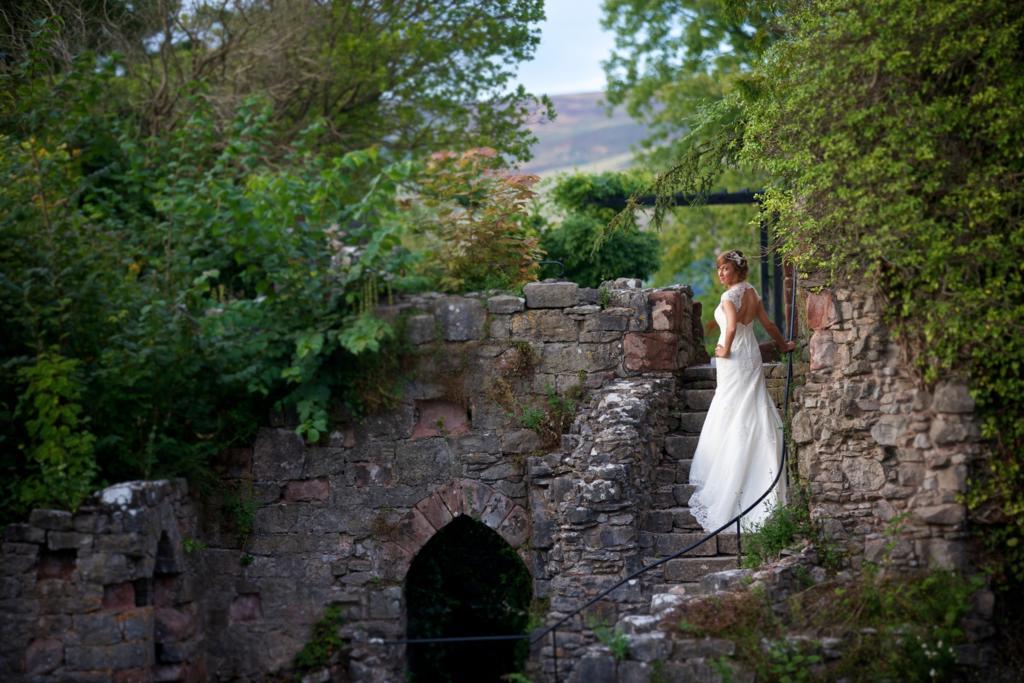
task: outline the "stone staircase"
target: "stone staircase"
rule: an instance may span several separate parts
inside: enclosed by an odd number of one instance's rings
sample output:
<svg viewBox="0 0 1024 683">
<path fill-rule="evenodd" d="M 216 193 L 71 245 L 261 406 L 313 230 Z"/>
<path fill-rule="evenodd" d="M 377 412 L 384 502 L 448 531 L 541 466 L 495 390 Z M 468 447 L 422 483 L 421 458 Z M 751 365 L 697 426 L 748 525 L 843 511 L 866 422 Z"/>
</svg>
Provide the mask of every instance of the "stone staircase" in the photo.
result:
<svg viewBox="0 0 1024 683">
<path fill-rule="evenodd" d="M 715 369 L 709 365 L 688 367 L 683 374 L 680 395 L 680 410 L 673 421 L 677 425 L 675 431 L 666 435 L 660 464 L 656 469 L 651 496 L 651 508 L 643 524 L 641 538 L 645 565 L 676 552 L 700 539 L 705 533 L 694 518 L 687 504 L 694 488 L 689 484 L 689 470 L 702 426 L 715 391 Z M 642 581 L 651 595 L 690 587 L 696 589 L 702 577 L 710 573 L 736 568 L 739 562 L 736 533 L 723 533 L 699 546 L 685 556 L 671 561 L 649 573 Z"/>
</svg>

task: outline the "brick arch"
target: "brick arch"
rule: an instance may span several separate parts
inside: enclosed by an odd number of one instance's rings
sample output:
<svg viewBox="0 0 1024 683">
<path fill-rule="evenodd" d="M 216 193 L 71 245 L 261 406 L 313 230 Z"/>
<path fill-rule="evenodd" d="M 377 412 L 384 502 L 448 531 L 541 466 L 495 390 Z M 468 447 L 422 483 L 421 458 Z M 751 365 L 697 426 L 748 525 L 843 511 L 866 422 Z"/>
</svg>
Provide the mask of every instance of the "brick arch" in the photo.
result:
<svg viewBox="0 0 1024 683">
<path fill-rule="evenodd" d="M 459 479 L 453 480 L 422 499 L 399 521 L 393 538 L 384 544 L 384 566 L 380 568 L 393 578 L 404 578 L 413 559 L 430 538 L 459 515 L 466 515 L 488 526 L 501 536 L 526 562 L 526 542 L 529 537 L 529 518 L 525 509 L 497 490 L 476 480 Z"/>
</svg>

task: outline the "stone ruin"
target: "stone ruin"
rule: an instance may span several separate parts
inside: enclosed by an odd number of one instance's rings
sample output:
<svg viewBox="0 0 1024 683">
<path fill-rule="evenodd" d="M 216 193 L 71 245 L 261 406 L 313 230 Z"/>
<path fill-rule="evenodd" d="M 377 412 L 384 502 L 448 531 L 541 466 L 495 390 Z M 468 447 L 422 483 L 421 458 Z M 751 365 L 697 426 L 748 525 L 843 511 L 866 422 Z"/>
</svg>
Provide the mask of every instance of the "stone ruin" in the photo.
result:
<svg viewBox="0 0 1024 683">
<path fill-rule="evenodd" d="M 328 605 L 340 605 L 349 646 L 342 681 L 404 681 L 405 646 L 384 643 L 405 636 L 404 579 L 414 557 L 439 529 L 463 514 L 493 529 L 523 559 L 544 624 L 553 622 L 641 566 L 684 548 L 702 535 L 687 508 L 689 463 L 714 387 L 714 370 L 706 365 L 699 310 L 688 287 L 644 290 L 636 280 L 617 280 L 597 291 L 558 281 L 526 285 L 524 296 L 413 296 L 381 311 L 402 328 L 411 347 L 409 379 L 397 407 L 364 420 L 338 424 L 320 444 L 305 444 L 286 419 L 262 429 L 252 447 L 226 452 L 220 464 L 225 490 L 243 495 L 250 519 L 233 521 L 188 493 L 185 482 L 134 482 L 107 488 L 75 513 L 43 510 L 6 529 L 0 562 L 0 676 L 13 681 L 143 681 L 258 680 L 287 673 Z M 980 449 L 970 400 L 962 386 L 948 382 L 929 395 L 915 381 L 879 319 L 878 302 L 848 290 L 807 295 L 810 364 L 801 364 L 792 433 L 802 482 L 809 490 L 813 514 L 857 562 L 877 555 L 886 524 L 902 513 L 909 526 L 893 556 L 902 565 L 964 567 L 968 557 L 964 511 L 954 498 L 963 488 L 967 463 Z M 737 537 L 725 534 L 610 594 L 590 614 L 604 623 L 640 624 L 653 609 L 737 563 Z M 526 672 L 535 681 L 562 680 L 646 680 L 654 657 L 699 662 L 718 646 L 698 645 L 684 652 L 641 646 L 631 668 L 594 656 L 594 621 L 577 618 L 558 631 L 556 658 L 549 638 L 532 647 Z M 765 365 L 771 393 L 781 399 L 783 367 Z M 551 404 L 573 397 L 574 415 L 551 416 Z"/>
</svg>

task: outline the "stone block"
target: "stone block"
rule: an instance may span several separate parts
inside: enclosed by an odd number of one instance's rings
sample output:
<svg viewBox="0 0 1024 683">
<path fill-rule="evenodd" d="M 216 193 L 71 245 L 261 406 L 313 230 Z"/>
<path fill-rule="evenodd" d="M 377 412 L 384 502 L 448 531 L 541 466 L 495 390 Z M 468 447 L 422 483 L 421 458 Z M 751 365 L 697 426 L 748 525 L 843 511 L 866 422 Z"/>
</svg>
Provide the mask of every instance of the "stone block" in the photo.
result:
<svg viewBox="0 0 1024 683">
<path fill-rule="evenodd" d="M 963 524 L 966 520 L 966 510 L 964 506 L 959 504 L 948 504 L 942 505 L 921 507 L 914 510 L 914 516 L 924 523 L 938 525 L 953 526 Z"/>
<path fill-rule="evenodd" d="M 132 669 L 124 669 L 115 671 L 112 680 L 113 683 L 149 683 L 158 679 L 151 677 L 151 673 L 143 668 L 134 668 Z M 172 680 L 181 680 L 179 677 Z M 158 670 L 162 667 L 157 667 Z"/>
<path fill-rule="evenodd" d="M 413 441 L 399 442 L 395 462 L 395 478 L 401 483 L 412 486 L 418 486 L 426 483 L 446 480 L 450 475 L 452 456 L 447 440 L 440 438 L 426 438 Z"/>
<path fill-rule="evenodd" d="M 64 662 L 64 645 L 60 640 L 49 638 L 33 640 L 25 652 L 25 673 L 32 675 L 42 675 L 51 673 L 59 667 Z"/>
<path fill-rule="evenodd" d="M 430 400 L 426 401 L 416 401 L 416 410 L 417 420 L 412 432 L 412 438 L 417 439 L 436 436 L 455 437 L 464 435 L 469 432 L 469 419 L 466 408 L 462 405 L 456 402 L 441 400 Z"/>
<path fill-rule="evenodd" d="M 592 653 L 584 656 L 579 662 L 570 680 L 577 683 L 617 683 L 617 661 L 609 654 L 602 654 Z"/>
<path fill-rule="evenodd" d="M 687 316 L 684 307 L 684 300 L 681 292 L 670 290 L 653 291 L 648 298 L 651 309 L 651 328 L 656 331 L 667 331 L 679 333 L 683 332 Z"/>
<path fill-rule="evenodd" d="M 490 297 L 487 301 L 487 310 L 493 314 L 508 314 L 517 313 L 524 310 L 525 304 L 525 300 L 519 297 L 508 295 L 498 295 Z"/>
<path fill-rule="evenodd" d="M 93 614 L 77 615 L 73 616 L 74 644 L 88 646 L 106 646 L 118 644 L 122 639 L 122 633 L 120 625 L 114 615 L 109 612 L 102 612 Z"/>
<path fill-rule="evenodd" d="M 700 436 L 689 434 L 670 434 L 665 437 L 664 446 L 665 452 L 672 458 L 676 460 L 688 459 L 692 459 Z"/>
<path fill-rule="evenodd" d="M 715 394 L 715 389 L 689 389 L 685 391 L 685 408 L 695 411 L 707 411 L 712 401 Z"/>
<path fill-rule="evenodd" d="M 673 371 L 677 369 L 677 354 L 679 343 L 679 336 L 671 332 L 652 332 L 642 333 L 634 332 L 625 334 L 623 341 L 624 367 L 629 371 L 636 372 L 661 371 Z"/>
<path fill-rule="evenodd" d="M 577 305 L 578 285 L 570 282 L 536 282 L 526 284 L 523 289 L 527 308 L 567 308 Z"/>
<path fill-rule="evenodd" d="M 700 530 L 701 526 L 697 521 L 688 507 L 673 509 L 673 526 L 676 529 L 691 530 Z"/>
<path fill-rule="evenodd" d="M 632 309 L 626 308 L 607 308 L 595 316 L 588 316 L 583 322 L 582 332 L 590 333 L 611 332 L 626 332 L 630 327 L 630 321 L 633 315 Z"/>
<path fill-rule="evenodd" d="M 4 542 L 44 544 L 46 540 L 46 533 L 44 529 L 24 523 L 9 524 L 4 530 Z"/>
<path fill-rule="evenodd" d="M 577 340 L 577 322 L 559 310 L 532 310 L 513 317 L 511 323 L 511 336 L 516 339 L 527 339 L 546 342 L 568 342 Z"/>
<path fill-rule="evenodd" d="M 528 513 L 522 508 L 516 505 L 508 515 L 497 530 L 502 537 L 514 548 L 518 548 L 524 544 L 528 538 L 530 533 L 530 527 Z"/>
<path fill-rule="evenodd" d="M 437 319 L 432 314 L 416 314 L 407 318 L 405 322 L 405 329 L 406 337 L 409 343 L 414 346 L 426 344 L 437 340 L 439 336 Z"/>
<path fill-rule="evenodd" d="M 943 382 L 936 387 L 932 401 L 932 409 L 940 413 L 970 413 L 974 411 L 975 403 L 969 392 L 968 388 L 964 384 L 953 382 Z"/>
<path fill-rule="evenodd" d="M 831 332 L 821 331 L 815 331 L 812 335 L 808 346 L 808 350 L 810 355 L 810 370 L 813 372 L 832 368 L 835 363 L 837 349 L 836 345 L 833 341 Z"/>
<path fill-rule="evenodd" d="M 707 412 L 686 412 L 679 415 L 679 427 L 681 432 L 695 435 L 699 435 L 707 415 Z M 694 443 L 694 448 L 697 446 Z"/>
<path fill-rule="evenodd" d="M 736 557 L 709 557 L 686 557 L 669 561 L 665 566 L 665 579 L 673 582 L 696 582 L 709 573 L 736 568 Z"/>
<path fill-rule="evenodd" d="M 682 374 L 682 378 L 683 382 L 689 385 L 695 382 L 715 382 L 717 377 L 717 372 L 714 366 L 706 365 L 695 365 L 685 368 Z"/>
<path fill-rule="evenodd" d="M 861 457 L 849 457 L 843 459 L 841 465 L 842 472 L 852 488 L 857 491 L 864 492 L 877 491 L 885 484 L 886 478 L 883 466 L 877 461 Z"/>
<path fill-rule="evenodd" d="M 702 533 L 672 533 L 668 534 L 652 534 L 654 542 L 654 552 L 660 557 L 671 555 L 680 551 L 701 539 L 705 535 Z M 712 539 L 686 553 L 686 557 L 697 556 L 714 556 L 717 551 L 716 541 Z"/>
<path fill-rule="evenodd" d="M 85 671 L 141 668 L 151 666 L 152 644 L 137 641 L 132 643 L 125 643 L 106 647 L 70 646 L 65 649 L 65 658 L 67 669 Z"/>
<path fill-rule="evenodd" d="M 156 640 L 171 639 L 181 641 L 188 639 L 196 633 L 196 620 L 193 615 L 185 611 L 172 608 L 156 608 L 154 612 Z"/>
<path fill-rule="evenodd" d="M 486 315 L 483 303 L 476 299 L 453 296 L 444 299 L 439 302 L 436 309 L 437 315 L 440 321 L 442 337 L 447 341 L 466 341 L 482 339 L 485 331 Z"/>
<path fill-rule="evenodd" d="M 229 618 L 231 623 L 244 623 L 256 621 L 262 619 L 262 607 L 260 594 L 256 593 L 240 594 L 234 598 L 229 609 Z"/>
<path fill-rule="evenodd" d="M 42 529 L 58 531 L 70 531 L 72 528 L 72 513 L 60 510 L 36 509 L 31 511 L 29 518 L 29 524 Z"/>
<path fill-rule="evenodd" d="M 679 639 L 674 642 L 672 656 L 676 659 L 685 659 L 729 657 L 733 656 L 736 648 L 734 642 L 730 640 L 714 638 L 702 638 L 698 639 Z"/>
<path fill-rule="evenodd" d="M 672 649 L 672 643 L 663 632 L 649 633 L 629 636 L 629 654 L 633 659 L 643 662 L 652 662 L 667 659 Z"/>
<path fill-rule="evenodd" d="M 254 448 L 253 476 L 258 480 L 273 480 L 278 481 L 300 479 L 303 472 L 305 452 L 305 446 L 301 437 L 291 429 L 262 429 L 257 436 Z"/>
<path fill-rule="evenodd" d="M 678 484 L 673 486 L 673 496 L 678 506 L 687 506 L 689 501 L 696 489 L 695 485 L 685 484 Z"/>
<path fill-rule="evenodd" d="M 434 527 L 418 509 L 413 509 L 401 519 L 397 527 L 396 542 L 413 555 L 420 550 L 426 542 L 432 538 L 436 531 Z"/>
<path fill-rule="evenodd" d="M 972 428 L 965 417 L 939 414 L 932 422 L 928 435 L 932 442 L 941 446 L 962 442 L 971 438 L 976 428 Z"/>
<path fill-rule="evenodd" d="M 316 479 L 312 479 L 287 482 L 282 492 L 282 500 L 287 503 L 306 502 L 317 502 L 329 500 L 330 492 L 330 486 L 326 478 L 320 478 Z"/>
<path fill-rule="evenodd" d="M 451 513 L 445 504 L 441 496 L 436 492 L 419 502 L 415 507 L 431 525 L 436 529 L 440 529 L 447 525 L 453 518 Z"/>
<path fill-rule="evenodd" d="M 525 429 L 518 429 L 516 430 L 511 430 L 501 434 L 501 450 L 506 453 L 520 454 L 525 453 L 530 453 L 539 449 L 541 444 L 539 436 L 533 430 Z"/>
<path fill-rule="evenodd" d="M 809 327 L 816 332 L 832 326 L 839 320 L 833 293 L 829 290 L 825 290 L 820 293 L 807 292 L 806 297 L 807 319 Z"/>
</svg>

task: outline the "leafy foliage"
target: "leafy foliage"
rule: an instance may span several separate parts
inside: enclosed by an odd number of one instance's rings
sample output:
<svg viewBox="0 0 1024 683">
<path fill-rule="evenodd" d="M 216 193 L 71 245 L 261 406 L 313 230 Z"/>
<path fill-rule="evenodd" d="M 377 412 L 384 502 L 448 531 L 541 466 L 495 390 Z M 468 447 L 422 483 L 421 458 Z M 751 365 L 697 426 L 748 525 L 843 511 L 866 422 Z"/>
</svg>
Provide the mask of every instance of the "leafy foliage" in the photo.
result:
<svg viewBox="0 0 1024 683">
<path fill-rule="evenodd" d="M 512 86 L 517 64 L 532 57 L 540 39 L 537 25 L 544 17 L 542 0 L 495 0 L 485 3 L 459 0 L 443 3 L 409 3 L 402 0 L 286 0 L 270 3 L 212 0 L 188 2 L 97 0 L 14 1 L 0 13 L 0 47 L 5 55 L 0 67 L 20 63 L 36 48 L 31 37 L 41 20 L 59 26 L 58 39 L 47 46 L 48 63 L 67 66 L 91 50 L 99 62 L 123 72 L 126 99 L 144 131 L 159 136 L 186 125 L 199 106 L 208 107 L 220 129 L 227 128 L 241 105 L 254 96 L 265 99 L 273 126 L 267 130 L 267 154 L 286 157 L 296 134 L 319 120 L 325 123 L 315 133 L 321 148 L 339 154 L 378 145 L 389 159 L 487 144 L 516 159 L 527 159 L 533 138 L 523 124 L 532 116 L 555 116 L 549 99 Z"/>
<path fill-rule="evenodd" d="M 604 64 L 608 84 L 606 94 L 609 105 L 624 104 L 631 116 L 644 122 L 652 133 L 644 143 L 644 159 L 659 168 L 676 165 L 683 149 L 694 141 L 695 122 L 708 107 L 714 108 L 734 91 L 741 77 L 755 66 L 760 56 L 779 36 L 780 3 L 742 0 L 662 0 L 658 2 L 635 0 L 608 0 L 604 5 L 603 26 L 615 34 L 616 44 L 613 54 Z"/>
<path fill-rule="evenodd" d="M 393 329 L 368 313 L 381 295 L 416 285 L 413 255 L 399 244 L 405 229 L 396 192 L 418 171 L 414 163 L 385 164 L 374 149 L 332 157 L 316 151 L 316 126 L 297 138 L 285 163 L 267 160 L 275 129 L 268 107 L 251 101 L 221 130 L 218 115 L 198 99 L 188 123 L 161 137 L 140 138 L 130 119 L 118 116 L 123 77 L 83 55 L 68 71 L 52 73 L 45 46 L 56 37 L 43 25 L 33 59 L 0 76 L 10 97 L 0 111 L 8 133 L 0 137 L 0 167 L 8 181 L 0 190 L 0 308 L 5 332 L 0 347 L 6 362 L 0 371 L 0 438 L 18 449 L 4 448 L 0 466 L 18 494 L 4 499 L 3 516 L 14 515 L 53 493 L 50 503 L 72 507 L 99 481 L 165 475 L 205 476 L 207 459 L 227 445 L 248 439 L 271 409 L 297 414 L 299 431 L 313 442 L 326 433 L 329 406 L 340 404 L 358 416 L 364 405 L 365 374 L 379 364 L 368 360 L 395 352 Z M 65 487 L 45 483 L 59 476 L 66 479 Z M 22 480 L 32 471 L 42 479 Z"/>
<path fill-rule="evenodd" d="M 28 507 L 58 506 L 76 508 L 91 491 L 90 485 L 96 472 L 93 451 L 95 436 L 86 429 L 87 419 L 82 417 L 81 395 L 82 387 L 76 371 L 80 363 L 73 359 L 64 358 L 52 350 L 41 353 L 32 364 L 19 368 L 18 375 L 27 387 L 19 399 L 17 413 L 24 418 L 29 444 L 20 446 L 37 471 L 18 482 L 8 482 L 19 486 L 16 495 L 19 504 Z"/>
<path fill-rule="evenodd" d="M 339 630 L 344 622 L 341 604 L 332 604 L 327 607 L 319 620 L 314 624 L 310 638 L 296 654 L 294 660 L 294 666 L 298 674 L 309 672 L 328 666 L 334 658 L 345 651 L 347 643 L 339 634 Z"/>
<path fill-rule="evenodd" d="M 545 230 L 541 237 L 541 246 L 549 259 L 558 261 L 565 266 L 560 276 L 586 287 L 597 287 L 603 281 L 621 277 L 647 278 L 658 265 L 658 239 L 656 234 L 631 227 L 605 236 L 605 225 L 615 213 L 613 209 L 600 207 L 612 199 L 631 194 L 641 183 L 640 177 L 634 174 L 604 173 L 595 175 L 577 174 L 560 178 L 550 195 L 555 206 L 563 216 L 556 225 Z M 545 266 L 544 275 L 555 276 L 559 272 L 554 265 Z"/>
<path fill-rule="evenodd" d="M 534 279 L 541 256 L 537 237 L 528 220 L 528 205 L 535 195 L 531 188 L 537 180 L 536 176 L 499 173 L 502 162 L 493 149 L 471 149 L 461 154 L 446 152 L 432 155 L 420 180 L 419 192 L 427 212 L 417 229 L 426 240 L 422 247 L 436 255 L 427 266 L 427 272 L 436 286 L 445 291 L 461 291 L 495 289 L 515 289 Z"/>
</svg>

